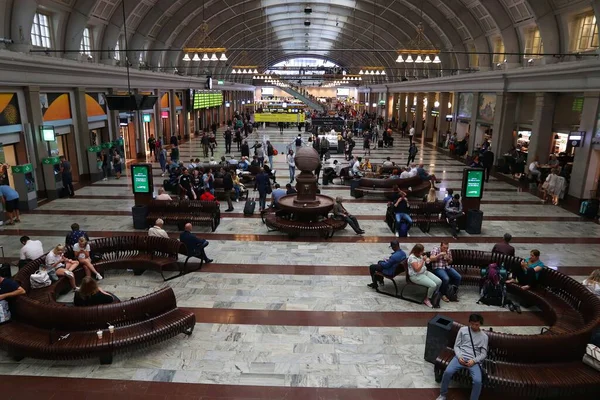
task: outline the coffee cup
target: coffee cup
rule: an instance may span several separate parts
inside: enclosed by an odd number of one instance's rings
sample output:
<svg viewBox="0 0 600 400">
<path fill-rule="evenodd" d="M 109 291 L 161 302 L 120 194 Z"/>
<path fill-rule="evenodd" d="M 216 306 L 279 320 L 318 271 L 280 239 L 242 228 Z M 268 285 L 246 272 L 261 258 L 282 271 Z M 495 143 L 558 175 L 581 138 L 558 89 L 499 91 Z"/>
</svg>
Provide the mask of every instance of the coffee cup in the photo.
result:
<svg viewBox="0 0 600 400">
<path fill-rule="evenodd" d="M 103 335 L 103 331 L 101 330 L 99 330 L 98 329 L 97 334 L 99 340 L 102 339 Z"/>
<path fill-rule="evenodd" d="M 110 333 L 113 334 L 114 332 L 115 327 L 113 325 L 109 325 L 109 326 L 108 328 Z"/>
</svg>

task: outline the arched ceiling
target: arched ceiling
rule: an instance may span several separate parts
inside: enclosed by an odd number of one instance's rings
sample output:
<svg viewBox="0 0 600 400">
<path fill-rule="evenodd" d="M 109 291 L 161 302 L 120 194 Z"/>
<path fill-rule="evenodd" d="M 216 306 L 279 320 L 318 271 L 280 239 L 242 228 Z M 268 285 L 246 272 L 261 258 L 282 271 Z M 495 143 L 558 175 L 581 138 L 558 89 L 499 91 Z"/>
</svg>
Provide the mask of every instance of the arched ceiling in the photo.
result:
<svg viewBox="0 0 600 400">
<path fill-rule="evenodd" d="M 566 49 L 564 42 L 568 35 L 564 22 L 557 17 L 559 9 L 590 8 L 590 1 L 580 0 L 297 0 L 50 0 L 70 10 L 62 35 L 65 41 L 58 46 L 70 51 L 78 50 L 83 28 L 93 24 L 96 28 L 96 47 L 104 51 L 96 59 L 103 60 L 112 58 L 111 50 L 123 34 L 122 6 L 124 1 L 130 58 L 136 64 L 140 53 L 149 66 L 166 68 L 181 67 L 189 74 L 203 73 L 206 66 L 182 62 L 183 47 L 204 47 L 201 28 L 204 21 L 208 26 L 208 34 L 215 47 L 227 47 L 228 63 L 220 62 L 209 66 L 212 74 L 228 74 L 234 64 L 258 65 L 264 68 L 278 60 L 309 54 L 329 59 L 344 67 L 381 66 L 389 70 L 391 78 L 404 66 L 395 63 L 395 50 L 407 45 L 415 36 L 418 22 L 423 22 L 426 38 L 430 44 L 444 51 L 459 52 L 442 56 L 442 68 L 463 69 L 469 66 L 468 55 L 459 53 L 472 49 L 480 53 L 479 63 L 483 68 L 491 66 L 491 37 L 501 37 L 507 52 L 522 53 L 524 46 L 519 26 L 530 23 L 538 25 L 546 52 L 558 53 Z M 13 4 L 11 31 L 15 29 L 15 21 L 19 21 L 21 30 L 28 31 L 24 25 L 37 0 L 21 0 Z M 522 63 L 518 55 L 507 56 L 508 62 Z M 303 12 L 306 7 L 312 7 L 312 14 Z M 311 21 L 310 28 L 304 25 L 305 20 Z"/>
</svg>

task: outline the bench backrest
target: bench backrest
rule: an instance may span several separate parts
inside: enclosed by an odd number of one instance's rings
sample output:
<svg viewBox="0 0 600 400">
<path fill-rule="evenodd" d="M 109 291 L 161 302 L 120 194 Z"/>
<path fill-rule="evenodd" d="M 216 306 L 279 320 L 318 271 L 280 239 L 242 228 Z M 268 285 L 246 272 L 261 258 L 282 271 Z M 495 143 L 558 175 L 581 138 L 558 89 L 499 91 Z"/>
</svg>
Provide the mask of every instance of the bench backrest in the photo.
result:
<svg viewBox="0 0 600 400">
<path fill-rule="evenodd" d="M 499 267 L 503 265 L 509 271 L 515 268 L 519 268 L 522 258 L 507 255 L 500 253 L 496 253 L 464 249 L 450 249 L 453 261 L 452 265 L 462 266 L 485 267 L 489 266 L 492 263 L 497 263 Z"/>
<path fill-rule="evenodd" d="M 417 177 L 412 177 L 403 179 L 399 178 L 390 179 L 388 178 L 361 178 L 359 184 L 360 187 L 373 188 L 393 188 L 394 185 L 398 185 L 399 188 L 406 188 L 418 185 L 422 182 L 421 178 Z"/>
<path fill-rule="evenodd" d="M 173 291 L 170 287 L 166 287 L 142 297 L 118 303 L 85 307 L 72 307 L 56 303 L 42 303 L 25 296 L 17 298 L 11 310 L 14 319 L 42 329 L 55 329 L 59 331 L 75 331 L 105 329 L 111 324 L 117 326 L 143 321 L 162 314 L 176 308 L 176 299 Z"/>
</svg>

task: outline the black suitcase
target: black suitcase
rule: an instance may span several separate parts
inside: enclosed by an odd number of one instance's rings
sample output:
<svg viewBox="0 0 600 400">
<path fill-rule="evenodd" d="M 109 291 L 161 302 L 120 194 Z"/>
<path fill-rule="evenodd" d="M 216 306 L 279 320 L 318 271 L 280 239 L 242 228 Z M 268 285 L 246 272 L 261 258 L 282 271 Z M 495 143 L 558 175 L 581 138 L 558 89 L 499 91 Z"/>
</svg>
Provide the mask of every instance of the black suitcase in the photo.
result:
<svg viewBox="0 0 600 400">
<path fill-rule="evenodd" d="M 249 216 L 254 214 L 256 206 L 256 203 L 254 198 L 246 201 L 243 212 L 245 216 Z"/>
<path fill-rule="evenodd" d="M 3 246 L 0 246 L 0 247 L 2 254 L 2 262 L 0 265 L 0 276 L 4 278 L 10 278 L 12 277 L 11 268 L 10 264 L 5 262 L 5 259 Z"/>
</svg>

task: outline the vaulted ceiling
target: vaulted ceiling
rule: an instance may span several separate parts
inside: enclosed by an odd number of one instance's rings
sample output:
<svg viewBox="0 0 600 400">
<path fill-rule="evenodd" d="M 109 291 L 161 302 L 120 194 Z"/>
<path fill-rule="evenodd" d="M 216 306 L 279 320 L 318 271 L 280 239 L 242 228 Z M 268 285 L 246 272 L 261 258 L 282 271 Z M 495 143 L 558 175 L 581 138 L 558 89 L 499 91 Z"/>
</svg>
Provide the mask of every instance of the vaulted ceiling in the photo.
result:
<svg viewBox="0 0 600 400">
<path fill-rule="evenodd" d="M 592 9 L 588 0 L 278 0 L 124 0 L 131 59 L 138 60 L 140 51 L 146 63 L 153 67 L 178 67 L 193 75 L 206 72 L 202 63 L 186 63 L 182 61 L 184 47 L 203 46 L 201 27 L 204 21 L 208 26 L 208 34 L 215 46 L 227 48 L 228 62 L 210 64 L 209 73 L 228 74 L 232 66 L 240 63 L 265 67 L 292 56 L 320 56 L 347 67 L 380 66 L 392 69 L 397 68 L 395 49 L 402 48 L 415 36 L 418 22 L 424 22 L 426 40 L 443 51 L 467 52 L 471 48 L 480 53 L 479 65 L 491 66 L 491 37 L 500 36 L 508 53 L 523 52 L 524 42 L 518 27 L 529 23 L 538 25 L 546 53 L 561 53 L 567 50 L 568 26 L 559 16 L 561 10 Z M 56 47 L 72 51 L 78 51 L 83 30 L 87 26 L 94 26 L 96 47 L 103 50 L 114 49 L 116 43 L 123 34 L 122 0 L 39 0 L 40 3 L 57 4 L 66 14 L 58 36 L 62 39 Z M 11 32 L 14 38 L 19 23 L 22 31 L 28 32 L 25 22 L 34 16 L 36 0 L 13 1 Z M 468 68 L 468 55 L 456 53 L 442 55 L 443 68 Z M 507 62 L 522 63 L 521 58 L 516 54 L 507 57 Z M 112 53 L 106 51 L 97 56 L 98 60 L 112 58 Z M 305 7 L 312 7 L 312 13 L 304 14 Z M 310 28 L 304 25 L 305 20 L 310 20 Z"/>
</svg>

